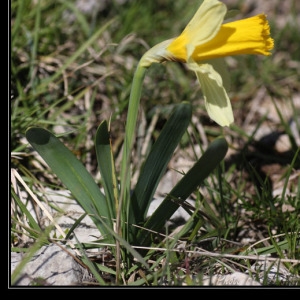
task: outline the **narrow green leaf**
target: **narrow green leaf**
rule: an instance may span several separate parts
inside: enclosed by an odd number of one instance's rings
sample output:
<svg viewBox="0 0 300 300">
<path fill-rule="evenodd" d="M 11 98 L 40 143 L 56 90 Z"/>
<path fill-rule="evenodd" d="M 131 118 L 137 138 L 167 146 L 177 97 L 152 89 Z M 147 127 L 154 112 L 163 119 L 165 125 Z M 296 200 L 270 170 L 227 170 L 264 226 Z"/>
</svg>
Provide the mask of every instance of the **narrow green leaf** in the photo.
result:
<svg viewBox="0 0 300 300">
<path fill-rule="evenodd" d="M 65 240 L 68 240 L 69 239 L 71 235 L 77 227 L 81 222 L 87 215 L 87 213 L 83 213 L 75 222 L 72 226 L 67 233 L 65 237 Z"/>
<path fill-rule="evenodd" d="M 87 257 L 86 253 L 83 248 L 81 244 L 78 240 L 75 234 L 75 238 L 77 242 L 77 244 L 79 248 L 82 255 L 82 262 L 86 265 L 88 266 L 89 270 L 94 276 L 97 281 L 103 286 L 105 285 L 105 281 L 104 280 L 100 275 L 94 263 Z"/>
<path fill-rule="evenodd" d="M 272 243 L 274 244 L 269 246 L 258 248 L 257 247 L 252 251 L 246 251 L 241 253 L 241 255 L 267 255 L 276 253 L 278 254 L 283 250 L 287 250 L 289 247 L 287 240 L 284 240 L 277 243 Z"/>
<path fill-rule="evenodd" d="M 179 207 L 190 195 L 218 165 L 224 158 L 228 149 L 228 145 L 225 139 L 221 137 L 214 140 L 198 161 L 196 163 L 183 177 L 172 190 L 155 211 L 148 220 L 144 226 L 146 228 L 153 231 L 159 231 L 164 225 L 167 220 L 169 220 L 174 213 Z M 138 237 L 138 243 L 139 243 L 145 246 L 150 243 L 150 231 L 140 230 Z"/>
<path fill-rule="evenodd" d="M 169 119 L 164 126 L 158 138 L 152 148 L 141 170 L 137 183 L 131 196 L 131 212 L 132 212 L 130 220 L 131 224 L 138 224 L 145 221 L 147 210 L 152 199 L 158 184 L 161 179 L 172 156 L 190 122 L 192 113 L 192 107 L 190 103 L 186 102 L 182 102 L 175 107 L 174 110 Z"/>
<path fill-rule="evenodd" d="M 105 193 L 106 197 L 106 204 L 108 208 L 111 218 L 114 219 L 116 218 L 117 203 L 118 199 L 118 194 L 116 177 L 113 156 L 110 142 L 110 138 L 108 130 L 107 122 L 103 121 L 99 126 L 96 133 L 95 143 L 95 147 L 98 164 Z"/>
<path fill-rule="evenodd" d="M 12 187 L 11 189 L 11 194 L 14 199 L 22 212 L 27 218 L 31 228 L 34 230 L 38 231 L 36 232 L 41 232 L 42 230 L 38 224 L 32 216 L 32 215 L 28 210 L 26 206 L 24 204 L 16 194 L 13 189 Z"/>
</svg>

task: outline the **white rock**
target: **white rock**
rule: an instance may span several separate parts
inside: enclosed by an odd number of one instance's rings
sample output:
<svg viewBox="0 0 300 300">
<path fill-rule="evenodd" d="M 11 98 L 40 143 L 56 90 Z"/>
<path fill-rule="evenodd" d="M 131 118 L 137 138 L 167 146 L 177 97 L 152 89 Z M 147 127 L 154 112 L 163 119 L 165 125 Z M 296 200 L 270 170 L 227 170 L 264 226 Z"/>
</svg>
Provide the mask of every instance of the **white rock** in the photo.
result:
<svg viewBox="0 0 300 300">
<path fill-rule="evenodd" d="M 231 274 L 221 275 L 214 275 L 210 277 L 206 276 L 203 279 L 202 285 L 206 286 L 212 285 L 215 286 L 258 286 L 262 285 L 258 282 L 252 279 L 250 276 L 240 272 L 235 272 Z"/>
<path fill-rule="evenodd" d="M 54 286 L 78 285 L 88 273 L 78 262 L 73 259 L 73 257 L 56 245 L 52 244 L 49 246 L 45 246 L 40 249 L 25 266 L 18 276 L 17 282 L 13 284 L 20 286 L 38 285 L 38 281 L 42 285 L 56 285 Z M 25 256 L 21 253 L 11 253 L 11 274 L 24 257 Z"/>
</svg>

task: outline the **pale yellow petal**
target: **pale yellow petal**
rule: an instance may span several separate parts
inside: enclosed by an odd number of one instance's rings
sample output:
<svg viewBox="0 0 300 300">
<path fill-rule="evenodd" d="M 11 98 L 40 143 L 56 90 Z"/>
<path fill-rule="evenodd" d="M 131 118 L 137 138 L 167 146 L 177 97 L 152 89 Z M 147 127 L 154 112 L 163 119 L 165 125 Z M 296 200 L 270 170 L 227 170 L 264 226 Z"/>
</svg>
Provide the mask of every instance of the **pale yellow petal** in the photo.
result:
<svg viewBox="0 0 300 300">
<path fill-rule="evenodd" d="M 213 38 L 218 33 L 219 29 L 222 24 L 227 11 L 226 5 L 219 1 L 215 0 L 205 0 L 199 8 L 193 17 L 184 30 L 191 38 L 191 43 L 195 44 L 200 44 L 205 43 Z"/>
<path fill-rule="evenodd" d="M 203 93 L 205 104 L 206 109 L 210 118 L 221 126 L 229 126 L 234 120 L 232 109 L 231 105 L 230 100 L 223 85 L 221 76 L 215 71 L 211 65 L 207 64 L 203 64 L 199 65 L 196 63 L 189 63 L 188 65 L 192 70 L 196 72 L 197 77 L 200 83 Z"/>
<path fill-rule="evenodd" d="M 205 0 L 199 8 L 194 16 L 180 35 L 168 46 L 167 50 L 178 60 L 183 62 L 187 62 L 189 56 L 191 56 L 194 51 L 195 47 L 206 43 L 210 40 L 214 38 L 218 32 L 223 22 L 227 9 L 225 5 L 219 1 L 215 0 Z"/>
<path fill-rule="evenodd" d="M 225 61 L 225 58 L 215 58 L 217 59 L 213 59 L 201 62 L 204 64 L 207 63 L 207 64 L 211 64 L 216 72 L 219 73 L 222 79 L 224 88 L 228 92 L 230 89 L 231 84 L 230 73 L 229 73 L 227 65 Z"/>
</svg>

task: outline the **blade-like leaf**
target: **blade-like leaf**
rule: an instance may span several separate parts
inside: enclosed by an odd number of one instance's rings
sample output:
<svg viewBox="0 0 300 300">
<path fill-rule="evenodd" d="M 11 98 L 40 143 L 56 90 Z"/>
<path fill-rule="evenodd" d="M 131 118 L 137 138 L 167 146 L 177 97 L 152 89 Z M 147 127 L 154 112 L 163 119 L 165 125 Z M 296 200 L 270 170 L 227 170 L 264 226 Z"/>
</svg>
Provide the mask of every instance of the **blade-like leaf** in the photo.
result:
<svg viewBox="0 0 300 300">
<path fill-rule="evenodd" d="M 140 222 L 144 222 L 149 205 L 153 198 L 154 193 L 160 180 L 163 175 L 170 160 L 173 154 L 189 124 L 192 113 L 192 107 L 190 103 L 186 102 L 183 102 L 175 106 L 174 110 L 169 119 L 164 126 L 158 138 L 152 148 L 145 162 L 144 163 L 137 182 L 131 197 L 131 212 L 132 212 L 130 220 L 131 224 L 139 224 Z"/>
<path fill-rule="evenodd" d="M 42 230 L 38 224 L 32 216 L 32 215 L 25 205 L 24 204 L 19 198 L 16 194 L 12 188 L 11 190 L 11 194 L 14 199 L 22 212 L 22 214 L 26 216 L 28 220 L 29 224 L 32 229 L 38 231 L 36 232 L 41 232 Z"/>
<path fill-rule="evenodd" d="M 70 191 L 78 202 L 90 216 L 99 230 L 102 234 L 111 236 L 101 222 L 99 222 L 99 218 L 105 222 L 113 229 L 112 221 L 106 205 L 106 201 L 104 196 L 90 174 L 83 165 L 67 147 L 57 138 L 53 134 L 46 130 L 41 128 L 31 127 L 26 132 L 26 137 L 31 146 L 36 150 L 49 166 L 56 175 Z M 98 218 L 93 218 L 93 215 L 97 215 Z"/>
<path fill-rule="evenodd" d="M 115 219 L 116 215 L 118 196 L 117 182 L 116 179 L 114 163 L 112 151 L 108 129 L 107 122 L 103 121 L 99 126 L 96 133 L 95 144 L 95 148 L 97 157 L 98 165 L 100 172 L 103 185 L 106 197 L 106 204 L 109 210 L 111 218 Z"/>
<path fill-rule="evenodd" d="M 146 228 L 154 231 L 158 231 L 162 229 L 166 221 L 170 219 L 170 218 L 179 207 L 196 189 L 204 180 L 217 166 L 224 158 L 228 149 L 228 145 L 225 139 L 221 137 L 214 140 L 196 163 L 183 177 L 172 190 L 160 205 L 153 213 L 144 226 Z M 150 231 L 140 230 L 137 240 L 139 244 L 146 246 L 150 243 Z"/>
</svg>

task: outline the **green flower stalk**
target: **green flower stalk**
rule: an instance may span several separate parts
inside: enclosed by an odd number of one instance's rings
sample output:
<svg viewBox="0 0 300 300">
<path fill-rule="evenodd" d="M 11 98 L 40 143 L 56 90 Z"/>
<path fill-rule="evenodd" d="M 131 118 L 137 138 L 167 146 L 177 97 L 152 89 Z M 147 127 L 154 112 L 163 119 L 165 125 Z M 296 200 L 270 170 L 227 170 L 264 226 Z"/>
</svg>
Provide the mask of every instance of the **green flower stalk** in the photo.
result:
<svg viewBox="0 0 300 300">
<path fill-rule="evenodd" d="M 128 220 L 129 205 L 130 193 L 130 185 L 131 175 L 130 165 L 131 151 L 133 147 L 136 125 L 143 82 L 147 68 L 148 67 L 144 67 L 139 63 L 135 72 L 132 84 L 127 117 L 123 150 L 121 168 L 121 184 L 120 199 L 117 214 L 117 219 L 116 230 L 121 236 L 121 226 L 119 223 L 120 219 L 127 220 L 126 224 L 129 225 Z M 120 218 L 120 213 L 127 213 Z M 123 203 L 127 206 L 124 210 Z M 129 232 L 127 230 L 123 232 Z"/>
</svg>

